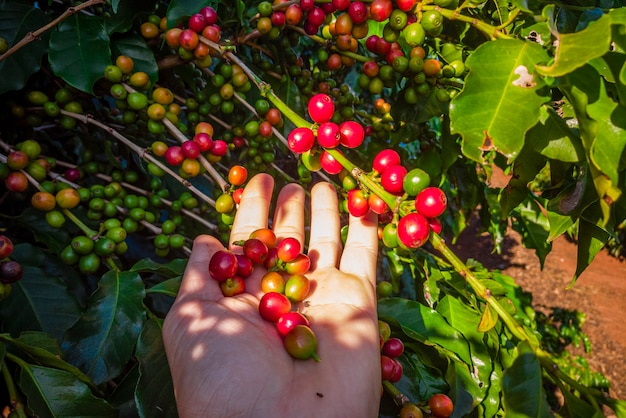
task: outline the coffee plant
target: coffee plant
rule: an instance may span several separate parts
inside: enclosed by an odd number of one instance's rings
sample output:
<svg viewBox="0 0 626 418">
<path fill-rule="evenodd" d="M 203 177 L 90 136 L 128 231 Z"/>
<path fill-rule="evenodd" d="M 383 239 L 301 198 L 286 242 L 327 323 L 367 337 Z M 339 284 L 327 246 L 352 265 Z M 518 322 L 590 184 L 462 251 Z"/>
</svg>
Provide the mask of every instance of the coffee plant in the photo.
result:
<svg viewBox="0 0 626 418">
<path fill-rule="evenodd" d="M 267 171 L 281 184 L 329 181 L 337 188 L 343 213 L 359 217 L 371 210 L 380 216 L 378 285 L 383 396 L 379 416 L 542 416 L 597 417 L 609 408 L 625 418 L 626 403 L 609 397 L 609 381 L 566 350 L 571 344 L 589 347 L 578 313 L 558 311 L 547 317 L 532 310 L 531 299 L 511 278 L 473 262 L 463 263 L 448 247 L 476 212 L 498 249 L 507 229 L 512 226 L 543 263 L 554 239 L 565 233 L 575 236 L 579 247 L 575 281 L 606 243 L 620 249 L 626 212 L 623 198 L 626 136 L 626 10 L 622 1 L 490 0 L 231 0 L 89 0 L 84 2 L 0 0 L 0 291 L 0 357 L 3 416 L 175 417 L 176 404 L 161 335 L 162 322 L 176 295 L 194 237 L 208 233 L 226 242 L 247 178 Z M 272 242 L 270 229 L 249 237 L 245 255 L 224 252 L 213 265 L 225 296 L 244 291 L 244 278 L 257 263 L 271 266 L 262 284 L 274 301 L 260 308 L 285 336 L 297 330 L 307 347 L 290 342 L 287 350 L 302 361 L 315 357 L 315 337 L 302 314 L 273 306 L 281 300 L 300 300 L 308 291 L 306 249 Z"/>
</svg>

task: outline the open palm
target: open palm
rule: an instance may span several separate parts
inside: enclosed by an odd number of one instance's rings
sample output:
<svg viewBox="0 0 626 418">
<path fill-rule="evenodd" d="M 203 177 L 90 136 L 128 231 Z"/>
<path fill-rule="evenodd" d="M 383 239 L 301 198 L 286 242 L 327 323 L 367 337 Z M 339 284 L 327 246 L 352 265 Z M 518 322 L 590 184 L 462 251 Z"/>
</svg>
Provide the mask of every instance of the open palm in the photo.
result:
<svg viewBox="0 0 626 418">
<path fill-rule="evenodd" d="M 313 290 L 298 310 L 307 316 L 317 336 L 320 362 L 295 360 L 285 350 L 274 325 L 259 316 L 260 280 L 265 271 L 258 266 L 246 282 L 246 293 L 233 297 L 223 297 L 218 285 L 208 274 L 208 264 L 212 255 L 224 247 L 215 239 L 206 235 L 196 239 L 179 294 L 165 321 L 163 334 L 175 388 L 180 417 L 309 417 L 377 416 L 381 391 L 379 348 L 375 292 L 375 271 L 377 247 L 376 221 L 374 217 L 351 218 L 348 238 L 343 253 L 339 232 L 340 227 L 336 193 L 330 185 L 321 182 L 313 188 L 311 195 L 311 230 L 308 253 L 312 261 L 312 271 L 307 275 L 313 284 Z M 245 189 L 229 241 L 245 240 L 253 230 L 266 227 L 274 181 L 267 175 L 256 175 Z M 304 243 L 304 191 L 298 185 L 287 185 L 279 194 L 272 227 L 279 239 L 291 236 Z"/>
</svg>

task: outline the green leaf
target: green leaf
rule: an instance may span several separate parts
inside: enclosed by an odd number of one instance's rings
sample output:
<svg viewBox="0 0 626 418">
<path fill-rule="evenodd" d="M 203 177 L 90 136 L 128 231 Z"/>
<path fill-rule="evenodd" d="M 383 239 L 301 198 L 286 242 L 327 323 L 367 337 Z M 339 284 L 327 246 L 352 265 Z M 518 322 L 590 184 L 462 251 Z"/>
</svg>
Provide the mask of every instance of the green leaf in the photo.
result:
<svg viewBox="0 0 626 418">
<path fill-rule="evenodd" d="M 541 105 L 549 100 L 549 92 L 543 79 L 534 74 L 536 64 L 547 61 L 548 57 L 544 49 L 539 44 L 515 40 L 498 40 L 482 44 L 468 59 L 466 65 L 470 70 L 465 80 L 465 87 L 452 101 L 450 107 L 451 132 L 460 134 L 463 138 L 462 152 L 468 157 L 481 163 L 483 151 L 495 149 L 511 160 L 515 159 L 524 144 L 524 137 L 527 130 L 537 123 Z"/>
<path fill-rule="evenodd" d="M 29 229 L 33 234 L 36 241 L 42 243 L 52 252 L 58 254 L 69 244 L 71 239 L 67 230 L 53 227 L 46 221 L 44 213 L 32 207 L 30 207 L 25 209 L 19 218 L 20 224 Z"/>
<path fill-rule="evenodd" d="M 162 338 L 162 319 L 150 319 L 144 323 L 144 327 L 138 341 L 136 353 L 139 363 L 140 376 L 135 393 L 135 400 L 141 417 L 151 418 L 162 417 L 177 417 L 176 405 L 172 380 Z"/>
<path fill-rule="evenodd" d="M 29 244 L 20 244 L 16 246 L 11 257 L 22 264 L 24 274 L 21 280 L 12 285 L 11 296 L 0 304 L 0 315 L 3 331 L 16 335 L 24 331 L 43 331 L 54 336 L 60 341 L 64 333 L 80 317 L 80 307 L 76 298 L 69 291 L 63 276 L 63 271 L 57 270 L 55 265 L 49 261 L 39 249 Z"/>
<path fill-rule="evenodd" d="M 103 76 L 105 67 L 111 63 L 111 59 L 109 43 L 109 38 L 102 21 L 98 18 L 81 14 L 77 14 L 62 22 L 51 37 L 49 58 L 51 67 L 55 74 L 63 79 L 70 85 L 84 92 L 93 93 L 92 88 L 95 82 Z"/>
<path fill-rule="evenodd" d="M 520 233 L 522 240 L 522 244 L 527 248 L 535 249 L 535 252 L 539 259 L 542 267 L 544 263 L 545 258 L 551 249 L 551 244 L 548 240 L 550 229 L 548 219 L 542 207 L 540 207 L 536 200 L 529 199 L 516 210 L 517 214 L 515 221 L 513 223 L 513 228 Z"/>
<path fill-rule="evenodd" d="M 167 295 L 175 298 L 177 296 L 180 286 L 181 282 L 181 278 L 173 278 L 164 281 L 155 285 L 148 289 L 147 288 L 147 293 L 157 293 Z"/>
<path fill-rule="evenodd" d="M 436 311 L 414 301 L 396 298 L 387 298 L 378 302 L 378 311 L 379 315 L 382 320 L 395 322 L 409 338 L 424 343 L 438 346 L 443 349 L 454 353 L 465 362 L 469 364 L 471 361 L 471 355 L 466 342 L 460 332 L 450 326 L 442 316 Z"/>
<path fill-rule="evenodd" d="M 596 407 L 586 402 L 582 399 L 575 396 L 568 390 L 564 390 L 560 392 L 562 393 L 565 401 L 563 406 L 568 410 L 570 418 L 600 418 L 605 417 L 600 408 L 596 406 Z"/>
<path fill-rule="evenodd" d="M 91 386 L 91 380 L 79 369 L 66 362 L 61 358 L 62 352 L 57 340 L 45 333 L 33 332 L 28 332 L 21 335 L 17 338 L 13 338 L 7 334 L 0 334 L 0 340 L 8 344 L 11 344 L 20 351 L 39 364 L 57 369 L 66 371 L 85 383 Z"/>
<path fill-rule="evenodd" d="M 574 285 L 576 281 L 583 272 L 591 263 L 599 251 L 603 248 L 610 237 L 610 235 L 605 229 L 600 226 L 581 218 L 579 224 L 578 239 L 578 243 L 577 247 L 578 251 L 576 271 L 572 280 L 568 286 L 569 289 Z"/>
<path fill-rule="evenodd" d="M 483 396 L 478 397 L 467 390 L 476 386 L 476 383 L 465 365 L 455 362 L 451 362 L 446 371 L 446 380 L 450 386 L 449 396 L 454 400 L 454 409 L 451 418 L 468 417 L 474 408 L 474 403 L 482 401 Z"/>
<path fill-rule="evenodd" d="M 101 277 L 98 288 L 89 299 L 87 309 L 78 322 L 68 331 L 64 340 L 64 347 L 71 362 L 82 370 L 97 384 L 105 382 L 119 375 L 126 365 L 130 357 L 145 318 L 145 309 L 143 305 L 145 290 L 141 277 L 137 273 L 109 271 Z"/>
<path fill-rule="evenodd" d="M 154 11 L 154 1 L 146 0 L 120 1 L 118 0 L 111 3 L 114 14 L 105 19 L 104 24 L 108 34 L 127 32 L 132 28 L 133 20 L 139 15 L 143 15 L 151 13 Z"/>
<path fill-rule="evenodd" d="M 575 33 L 561 34 L 555 33 L 557 40 L 557 48 L 553 64 L 549 66 L 537 66 L 537 71 L 544 75 L 554 77 L 559 77 L 569 73 L 584 65 L 589 61 L 605 54 L 609 49 L 611 38 L 611 16 L 605 15 L 599 19 L 591 23 L 583 30 Z"/>
<path fill-rule="evenodd" d="M 86 385 L 69 372 L 20 362 L 20 373 L 18 383 L 21 389 L 26 395 L 28 407 L 40 418 L 60 418 L 65 417 L 72 418 L 87 417 L 91 418 L 106 417 L 118 417 L 118 412 L 102 399 L 94 396 Z"/>
<path fill-rule="evenodd" d="M 575 221 L 571 216 L 563 215 L 552 211 L 548 211 L 548 220 L 550 227 L 550 232 L 547 241 L 552 242 L 561 235 L 574 225 Z"/>
<path fill-rule="evenodd" d="M 187 259 L 175 259 L 165 264 L 159 263 L 149 258 L 138 261 L 135 265 L 133 265 L 129 271 L 139 273 L 155 273 L 167 278 L 181 277 L 184 272 L 187 263 Z"/>
<path fill-rule="evenodd" d="M 480 318 L 480 321 L 477 327 L 477 331 L 482 332 L 487 332 L 494 328 L 497 324 L 499 319 L 497 313 L 490 305 L 486 305 L 483 313 Z"/>
<path fill-rule="evenodd" d="M 545 106 L 541 108 L 540 122 L 528 131 L 526 137 L 527 144 L 535 151 L 548 158 L 565 162 L 576 162 L 583 161 L 585 157 L 584 149 L 580 140 L 573 132 L 564 120 L 558 116 L 552 108 Z"/>
<path fill-rule="evenodd" d="M 137 35 L 131 35 L 121 38 L 117 38 L 111 45 L 113 56 L 126 55 L 132 58 L 134 62 L 134 71 L 142 71 L 148 74 L 149 77 L 152 84 L 155 84 L 158 80 L 159 73 L 158 70 L 158 66 L 153 52 L 148 46 L 144 39 Z"/>
<path fill-rule="evenodd" d="M 31 75 L 40 69 L 42 57 L 47 53 L 50 32 L 46 31 L 35 40 L 0 62 L 0 94 L 13 90 L 19 90 L 23 88 Z M 35 31 L 48 23 L 49 19 L 41 10 L 30 5 L 7 1 L 1 1 L 0 6 L 0 36 L 6 40 L 12 47 L 29 33 Z"/>
<path fill-rule="evenodd" d="M 504 408 L 507 418 L 552 417 L 549 406 L 546 400 L 546 395 L 542 383 L 542 371 L 538 360 L 535 354 L 525 341 L 518 346 L 519 353 L 511 367 L 505 370 L 502 382 Z"/>
</svg>

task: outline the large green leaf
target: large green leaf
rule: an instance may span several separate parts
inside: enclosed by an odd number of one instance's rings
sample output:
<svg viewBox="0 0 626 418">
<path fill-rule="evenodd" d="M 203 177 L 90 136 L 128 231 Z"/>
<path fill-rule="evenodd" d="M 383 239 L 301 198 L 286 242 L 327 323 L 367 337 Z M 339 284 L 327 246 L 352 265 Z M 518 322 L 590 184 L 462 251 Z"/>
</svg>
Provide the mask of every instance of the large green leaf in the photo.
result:
<svg viewBox="0 0 626 418">
<path fill-rule="evenodd" d="M 518 347 L 519 353 L 512 366 L 505 370 L 502 382 L 503 396 L 503 400 L 506 416 L 514 418 L 524 418 L 531 417 L 544 418 L 552 417 L 549 406 L 546 400 L 546 395 L 542 383 L 542 371 L 538 360 L 535 354 L 526 342 L 522 342 Z"/>
<path fill-rule="evenodd" d="M 397 324 L 408 337 L 420 342 L 438 346 L 445 351 L 453 353 L 466 363 L 470 364 L 472 360 L 469 348 L 461 333 L 449 325 L 443 317 L 436 311 L 414 301 L 396 298 L 389 298 L 379 301 L 378 306 L 379 317 L 383 320 Z"/>
<path fill-rule="evenodd" d="M 172 297 L 176 297 L 178 293 L 179 287 L 180 289 L 181 279 L 179 278 L 173 278 L 164 281 L 153 286 L 147 289 L 147 293 L 157 293 Z"/>
<path fill-rule="evenodd" d="M 552 108 L 544 106 L 541 110 L 539 123 L 533 127 L 527 132 L 526 139 L 527 144 L 534 150 L 547 158 L 567 162 L 576 162 L 583 161 L 585 156 L 581 141 L 563 119 L 558 116 Z"/>
<path fill-rule="evenodd" d="M 469 370 L 463 365 L 456 362 L 451 362 L 446 371 L 446 380 L 450 386 L 449 396 L 454 400 L 454 409 L 451 418 L 459 418 L 468 416 L 474 408 L 475 404 L 482 401 L 482 396 L 478 397 L 469 392 L 476 386 L 476 382 L 470 374 Z"/>
<path fill-rule="evenodd" d="M 145 322 L 144 327 L 138 341 L 136 353 L 139 363 L 140 376 L 135 393 L 135 400 L 141 417 L 151 418 L 162 417 L 177 417 L 176 405 L 172 380 L 162 338 L 162 320 L 156 319 L 151 319 Z"/>
<path fill-rule="evenodd" d="M 129 271 L 140 273 L 156 273 L 166 278 L 171 278 L 180 277 L 183 273 L 187 263 L 187 259 L 175 259 L 165 264 L 159 263 L 149 258 L 147 258 L 139 261 L 133 265 Z"/>
<path fill-rule="evenodd" d="M 63 79 L 70 85 L 82 91 L 92 93 L 93 84 L 103 76 L 105 67 L 111 63 L 111 59 L 108 35 L 102 21 L 98 18 L 81 14 L 77 14 L 62 22 L 51 37 L 49 58 L 51 67 L 55 74 Z"/>
<path fill-rule="evenodd" d="M 578 242 L 577 248 L 578 250 L 576 271 L 572 280 L 568 287 L 573 286 L 576 281 L 583 272 L 591 263 L 599 251 L 603 249 L 610 237 L 609 233 L 599 225 L 593 223 L 581 218 L 579 223 Z"/>
<path fill-rule="evenodd" d="M 93 395 L 86 384 L 77 379 L 74 375 L 65 371 L 20 362 L 20 373 L 18 383 L 21 389 L 26 395 L 28 407 L 40 418 L 60 418 L 64 417 L 71 418 L 87 417 L 92 418 L 107 417 L 118 417 L 118 412 L 104 400 Z"/>
<path fill-rule="evenodd" d="M 48 50 L 49 31 L 42 33 L 39 39 L 35 40 L 0 62 L 0 94 L 13 90 L 18 90 L 24 87 L 29 77 L 40 68 L 42 58 Z M 18 42 L 29 33 L 41 28 L 49 22 L 48 17 L 38 8 L 28 5 L 10 1 L 0 1 L 0 37 L 4 38 L 11 46 Z"/>
<path fill-rule="evenodd" d="M 57 340 L 44 333 L 32 332 L 22 334 L 19 338 L 13 338 L 7 334 L 0 334 L 0 340 L 15 347 L 22 353 L 39 364 L 57 369 L 66 371 L 87 384 L 91 386 L 91 381 L 82 371 L 66 362 L 61 358 L 62 352 Z"/>
<path fill-rule="evenodd" d="M 133 20 L 139 15 L 152 12 L 154 9 L 154 2 L 150 0 L 118 0 L 116 1 L 112 1 L 111 4 L 114 13 L 106 19 L 104 23 L 107 33 L 112 34 L 118 32 L 126 32 L 132 28 Z"/>
<path fill-rule="evenodd" d="M 548 57 L 544 49 L 538 44 L 516 40 L 499 40 L 482 44 L 468 59 L 466 64 L 470 71 L 465 80 L 465 86 L 462 92 L 452 100 L 450 107 L 451 131 L 460 134 L 463 138 L 463 152 L 467 157 L 480 162 L 482 158 L 482 152 L 494 148 L 511 160 L 515 158 L 524 145 L 524 137 L 527 130 L 537 123 L 541 105 L 550 99 L 549 93 L 542 78 L 537 76 L 534 69 L 536 64 L 548 61 Z"/>
<path fill-rule="evenodd" d="M 64 273 L 37 248 L 29 244 L 20 244 L 15 246 L 12 258 L 21 263 L 24 271 L 23 278 L 13 285 L 11 296 L 0 304 L 0 315 L 3 331 L 16 335 L 24 331 L 44 331 L 60 340 L 65 332 L 80 317 L 80 308 L 76 298 L 69 293 L 67 285 L 63 278 Z M 74 273 L 67 272 L 68 277 Z"/>
<path fill-rule="evenodd" d="M 89 299 L 87 308 L 81 318 L 67 333 L 64 342 L 64 348 L 67 352 L 69 361 L 81 369 L 97 384 L 105 382 L 119 375 L 128 362 L 146 316 L 143 300 L 145 296 L 145 289 L 141 278 L 137 273 L 108 271 L 100 280 L 98 288 Z"/>
<path fill-rule="evenodd" d="M 583 30 L 575 33 L 567 34 L 561 34 L 555 33 L 557 40 L 557 48 L 554 61 L 550 66 L 538 66 L 537 71 L 545 76 L 558 77 L 567 74 L 584 65 L 589 61 L 605 54 L 609 49 L 611 38 L 611 25 L 612 21 L 610 15 L 605 15 L 596 21 L 591 23 Z"/>
</svg>

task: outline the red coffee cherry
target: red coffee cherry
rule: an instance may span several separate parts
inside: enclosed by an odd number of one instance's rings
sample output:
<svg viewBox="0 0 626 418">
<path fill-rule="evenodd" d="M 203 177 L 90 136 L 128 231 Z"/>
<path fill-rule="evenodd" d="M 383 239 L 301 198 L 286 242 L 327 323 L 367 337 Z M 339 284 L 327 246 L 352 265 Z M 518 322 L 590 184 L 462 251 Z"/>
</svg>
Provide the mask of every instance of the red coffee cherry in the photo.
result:
<svg viewBox="0 0 626 418">
<path fill-rule="evenodd" d="M 317 140 L 319 145 L 325 148 L 335 148 L 340 144 L 340 140 L 341 136 L 339 126 L 333 122 L 326 122 L 319 125 L 317 132 Z"/>
<path fill-rule="evenodd" d="M 332 175 L 338 174 L 342 171 L 343 167 L 331 154 L 326 151 L 323 151 L 320 157 L 320 164 L 323 170 Z M 337 152 L 341 152 L 338 149 Z"/>
<path fill-rule="evenodd" d="M 216 281 L 221 282 L 236 275 L 238 264 L 236 256 L 232 252 L 225 250 L 220 250 L 213 255 L 209 263 L 209 272 L 211 277 Z"/>
<path fill-rule="evenodd" d="M 313 121 L 319 124 L 330 121 L 332 119 L 335 109 L 335 107 L 331 97 L 326 94 L 320 93 L 315 95 L 309 100 L 308 105 L 308 111 L 310 116 Z"/>
<path fill-rule="evenodd" d="M 270 292 L 263 295 L 259 303 L 259 312 L 262 318 L 270 322 L 277 322 L 280 317 L 290 311 L 291 311 L 291 303 L 285 295 L 277 292 Z"/>
<path fill-rule="evenodd" d="M 404 349 L 404 345 L 402 341 L 398 338 L 392 337 L 387 340 L 384 344 L 382 349 L 382 353 L 387 356 L 393 358 L 399 357 L 403 353 Z"/>
<path fill-rule="evenodd" d="M 261 240 L 254 238 L 245 241 L 243 247 L 244 254 L 250 259 L 253 263 L 262 264 L 266 257 L 268 253 L 268 248 Z"/>
<path fill-rule="evenodd" d="M 0 260 L 9 257 L 12 253 L 14 249 L 14 245 L 12 241 L 7 237 L 4 235 L 0 235 Z"/>
<path fill-rule="evenodd" d="M 296 326 L 301 325 L 309 326 L 309 322 L 307 318 L 302 314 L 298 312 L 287 312 L 280 317 L 276 323 L 276 326 L 279 333 L 284 336 Z"/>
<path fill-rule="evenodd" d="M 441 215 L 445 211 L 447 204 L 447 199 L 445 193 L 437 187 L 430 186 L 419 192 L 415 199 L 415 206 L 417 211 L 424 216 L 428 218 L 435 218 Z"/>
<path fill-rule="evenodd" d="M 446 418 L 452 415 L 454 407 L 452 400 L 448 396 L 444 394 L 435 394 L 430 397 L 428 403 L 431 410 L 432 415 L 436 418 Z"/>
<path fill-rule="evenodd" d="M 397 195 L 401 195 L 404 193 L 403 182 L 404 178 L 407 173 L 407 169 L 401 165 L 395 165 L 384 170 L 381 175 L 381 184 L 386 191 L 393 194 Z"/>
<path fill-rule="evenodd" d="M 372 168 L 376 171 L 381 174 L 390 167 L 400 165 L 401 163 L 400 155 L 395 151 L 391 149 L 384 149 L 376 155 L 372 164 Z"/>
<path fill-rule="evenodd" d="M 358 122 L 352 121 L 345 121 L 339 125 L 340 133 L 340 138 L 341 144 L 348 148 L 357 148 L 362 144 L 365 137 L 364 128 Z"/>
<path fill-rule="evenodd" d="M 430 228 L 425 217 L 418 213 L 410 213 L 401 218 L 398 224 L 397 231 L 398 238 L 407 248 L 418 248 L 427 243 L 430 232 Z"/>
<path fill-rule="evenodd" d="M 309 128 L 300 127 L 292 130 L 288 136 L 288 145 L 289 149 L 295 153 L 300 154 L 305 152 L 311 150 L 315 142 L 315 137 L 312 130 Z"/>
<path fill-rule="evenodd" d="M 361 217 L 365 215 L 369 210 L 369 206 L 368 199 L 365 198 L 361 189 L 354 189 L 347 192 L 347 204 L 349 213 L 353 216 L 357 217 Z"/>
<path fill-rule="evenodd" d="M 223 281 L 219 283 L 222 294 L 227 297 L 231 297 L 245 292 L 245 283 L 242 277 L 234 276 Z"/>
<path fill-rule="evenodd" d="M 277 255 L 280 260 L 284 262 L 289 262 L 295 259 L 301 252 L 302 248 L 300 242 L 296 239 L 292 237 L 284 238 L 278 245 L 277 250 Z"/>
</svg>

